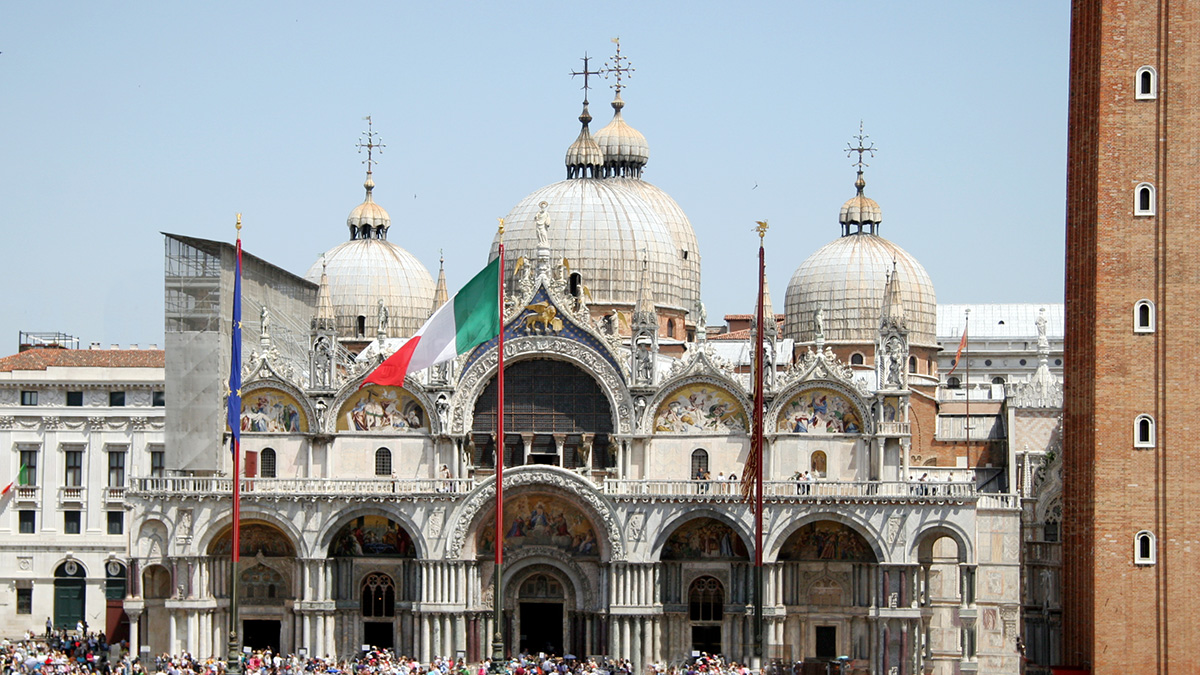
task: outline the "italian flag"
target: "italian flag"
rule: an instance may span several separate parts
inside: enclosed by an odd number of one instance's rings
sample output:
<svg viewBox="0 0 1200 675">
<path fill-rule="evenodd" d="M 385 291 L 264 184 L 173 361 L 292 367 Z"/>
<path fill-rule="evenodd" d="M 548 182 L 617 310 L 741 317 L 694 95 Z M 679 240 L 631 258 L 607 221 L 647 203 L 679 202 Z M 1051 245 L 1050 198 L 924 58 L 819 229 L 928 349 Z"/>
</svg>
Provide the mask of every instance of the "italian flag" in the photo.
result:
<svg viewBox="0 0 1200 675">
<path fill-rule="evenodd" d="M 369 374 L 361 386 L 372 384 L 388 386 L 402 386 L 408 374 L 454 358 L 497 336 L 500 329 L 499 296 L 500 259 L 496 258 L 472 279 L 448 302 L 436 310 L 421 328 L 397 351 Z"/>
<path fill-rule="evenodd" d="M 17 477 L 0 491 L 0 497 L 8 494 L 19 480 L 22 484 L 26 484 L 25 474 L 27 466 L 23 463 L 18 470 Z"/>
</svg>

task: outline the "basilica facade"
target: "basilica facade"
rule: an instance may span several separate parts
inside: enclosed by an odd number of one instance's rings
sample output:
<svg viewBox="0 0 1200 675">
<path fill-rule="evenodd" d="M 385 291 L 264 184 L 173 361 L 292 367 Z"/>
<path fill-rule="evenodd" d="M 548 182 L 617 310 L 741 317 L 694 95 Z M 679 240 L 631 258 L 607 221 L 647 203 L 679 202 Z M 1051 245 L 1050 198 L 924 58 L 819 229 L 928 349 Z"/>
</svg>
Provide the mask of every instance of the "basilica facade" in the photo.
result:
<svg viewBox="0 0 1200 675">
<path fill-rule="evenodd" d="M 504 409 L 497 408 L 498 339 L 407 379 L 403 387 L 360 386 L 369 371 L 402 344 L 448 294 L 444 283 L 388 237 L 391 216 L 373 200 L 374 178 L 368 170 L 365 200 L 348 217 L 349 238 L 299 276 L 247 255 L 243 330 L 241 564 L 231 571 L 231 459 L 220 382 L 227 369 L 233 250 L 226 244 L 167 234 L 166 471 L 131 479 L 128 617 L 132 642 L 159 651 L 223 654 L 231 627 L 244 645 L 347 657 L 372 644 L 426 660 L 439 655 L 481 659 L 491 654 L 494 589 L 499 587 L 508 650 L 631 657 L 636 665 L 682 662 L 698 651 L 754 661 L 754 510 L 740 489 L 751 450 L 753 360 L 730 359 L 730 344 L 750 346 L 760 329 L 765 343 L 764 562 L 765 661 L 849 661 L 853 673 L 1018 673 L 1021 511 L 1008 471 L 1011 450 L 993 428 L 979 433 L 956 436 L 939 396 L 935 291 L 921 264 L 881 234 L 882 208 L 867 196 L 862 168 L 826 245 L 798 264 L 779 315 L 766 299 L 764 326 L 717 336 L 702 305 L 700 244 L 682 208 L 643 177 L 649 143 L 626 120 L 619 86 L 610 123 L 593 135 L 585 102 L 579 135 L 566 154 L 566 179 L 531 192 L 510 211 L 489 255 L 505 242 Z M 504 462 L 502 542 L 496 540 L 494 471 Z M 241 598 L 239 626 L 228 624 L 232 583 Z M 494 547 L 505 550 L 502 579 L 495 580 Z"/>
</svg>

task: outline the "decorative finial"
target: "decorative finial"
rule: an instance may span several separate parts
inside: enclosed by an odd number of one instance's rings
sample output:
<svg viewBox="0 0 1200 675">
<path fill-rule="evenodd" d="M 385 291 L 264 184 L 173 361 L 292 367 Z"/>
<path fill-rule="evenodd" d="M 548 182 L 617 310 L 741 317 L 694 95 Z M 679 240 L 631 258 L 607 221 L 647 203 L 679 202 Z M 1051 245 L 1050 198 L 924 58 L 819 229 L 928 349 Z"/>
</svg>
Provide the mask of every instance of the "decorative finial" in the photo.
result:
<svg viewBox="0 0 1200 675">
<path fill-rule="evenodd" d="M 444 249 L 439 248 L 439 266 L 444 269 Z"/>
<path fill-rule="evenodd" d="M 861 195 L 866 183 L 863 179 L 863 168 L 869 166 L 863 159 L 864 153 L 869 153 L 872 158 L 877 150 L 872 141 L 869 145 L 864 145 L 870 136 L 863 134 L 863 124 L 860 119 L 860 126 L 859 135 L 852 137 L 858 142 L 857 147 L 851 146 L 848 142 L 847 149 L 847 157 L 851 157 L 852 153 L 858 153 L 857 161 L 851 164 L 857 169 L 857 178 L 854 184 Z"/>
<path fill-rule="evenodd" d="M 760 238 L 760 243 L 765 237 L 766 232 L 769 227 L 767 219 L 760 221 L 756 221 L 756 226 L 754 229 L 758 234 Z"/>
<path fill-rule="evenodd" d="M 366 143 L 363 143 L 361 139 L 356 145 L 360 154 L 363 148 L 366 148 L 368 157 L 362 162 L 367 165 L 367 174 L 371 174 L 373 165 L 378 164 L 378 160 L 373 160 L 373 151 L 377 149 L 381 155 L 386 145 L 381 142 L 376 142 L 376 136 L 373 132 L 372 119 L 370 115 L 362 118 L 368 122 L 368 129 L 365 133 L 366 137 Z"/>
<path fill-rule="evenodd" d="M 585 78 L 582 88 L 585 92 L 583 103 L 585 106 L 589 104 L 588 97 L 588 91 L 590 88 L 588 81 L 590 75 L 601 75 L 604 71 L 591 71 L 588 69 L 590 58 L 585 51 L 585 56 L 580 59 L 584 62 L 583 71 L 571 71 L 572 77 L 581 75 Z"/>
<path fill-rule="evenodd" d="M 505 219 L 502 217 L 498 218 L 499 224 L 498 233 L 502 236 L 505 230 Z"/>
<path fill-rule="evenodd" d="M 242 228 L 241 218 L 242 214 L 237 212 L 236 217 L 236 228 L 240 237 L 240 231 Z"/>
<path fill-rule="evenodd" d="M 326 257 L 324 253 L 323 252 L 321 256 L 322 274 L 326 274 L 326 268 L 327 264 Z"/>
<path fill-rule="evenodd" d="M 610 61 L 605 63 L 604 76 L 607 78 L 610 73 L 615 77 L 616 83 L 610 86 L 616 91 L 616 98 L 620 99 L 621 90 L 626 86 L 622 82 L 623 77 L 627 77 L 631 78 L 635 69 L 630 65 L 627 57 L 622 56 L 620 49 L 620 37 L 616 37 L 611 40 L 616 46 L 616 50 L 615 54 Z"/>
</svg>

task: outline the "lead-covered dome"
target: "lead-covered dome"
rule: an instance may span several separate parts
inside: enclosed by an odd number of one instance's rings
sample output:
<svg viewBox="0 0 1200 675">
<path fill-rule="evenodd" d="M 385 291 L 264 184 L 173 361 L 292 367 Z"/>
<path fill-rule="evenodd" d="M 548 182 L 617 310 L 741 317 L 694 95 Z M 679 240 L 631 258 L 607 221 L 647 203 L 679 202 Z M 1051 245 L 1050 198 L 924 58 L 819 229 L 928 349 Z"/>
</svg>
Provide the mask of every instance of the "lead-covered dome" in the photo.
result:
<svg viewBox="0 0 1200 675">
<path fill-rule="evenodd" d="M 589 303 L 631 306 L 636 302 L 642 261 L 646 260 L 656 306 L 684 309 L 685 279 L 674 241 L 658 213 L 640 196 L 617 182 L 593 178 L 573 178 L 544 187 L 527 196 L 510 211 L 505 219 L 506 262 L 504 275 L 510 281 L 519 257 L 526 257 L 529 264 L 536 264 L 539 245 L 534 221 L 544 201 L 549 224 L 546 245 L 551 263 L 556 265 L 567 259 L 572 273 L 579 273 L 590 294 Z M 498 240 L 493 240 L 489 260 L 498 256 Z"/>
<path fill-rule="evenodd" d="M 701 259 L 697 237 L 686 214 L 673 198 L 659 187 L 640 178 L 618 178 L 605 179 L 639 195 L 661 219 L 672 239 L 675 246 L 675 257 L 681 276 L 680 282 L 683 288 L 683 307 L 688 313 L 687 323 L 692 326 L 698 319 L 697 308 L 701 298 Z"/>
<path fill-rule="evenodd" d="M 386 308 L 388 337 L 407 337 L 416 331 L 429 316 L 434 298 L 434 282 L 429 272 L 417 258 L 403 248 L 385 239 L 391 223 L 387 211 L 373 201 L 374 183 L 368 171 L 365 201 L 351 211 L 347 219 L 351 239 L 327 251 L 323 259 L 338 337 L 372 339 L 378 335 L 381 299 Z M 318 260 L 306 273 L 306 278 L 318 283 L 322 273 L 322 261 Z"/>
<path fill-rule="evenodd" d="M 794 272 L 786 292 L 784 337 L 803 343 L 815 341 L 816 335 L 814 316 L 819 307 L 823 315 L 823 338 L 828 343 L 848 343 L 871 344 L 877 341 L 889 274 L 895 271 L 898 294 L 902 302 L 911 345 L 937 347 L 936 330 L 936 297 L 933 285 L 924 267 L 901 247 L 877 234 L 882 212 L 877 203 L 863 195 L 864 182 L 861 171 L 855 184 L 858 193 L 844 204 L 839 217 L 843 235 L 814 252 Z"/>
</svg>

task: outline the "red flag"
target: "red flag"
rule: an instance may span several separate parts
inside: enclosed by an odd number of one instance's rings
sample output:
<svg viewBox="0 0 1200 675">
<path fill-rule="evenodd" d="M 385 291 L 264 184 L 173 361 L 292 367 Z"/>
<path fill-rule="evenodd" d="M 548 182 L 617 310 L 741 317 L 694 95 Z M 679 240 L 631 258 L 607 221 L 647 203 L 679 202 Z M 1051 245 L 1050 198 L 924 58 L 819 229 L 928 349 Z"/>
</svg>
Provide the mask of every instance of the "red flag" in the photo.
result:
<svg viewBox="0 0 1200 675">
<path fill-rule="evenodd" d="M 955 371 L 961 360 L 962 354 L 967 343 L 967 329 L 964 325 L 964 328 L 960 342 L 957 350 L 954 364 L 951 370 L 947 374 L 947 378 Z"/>
</svg>

